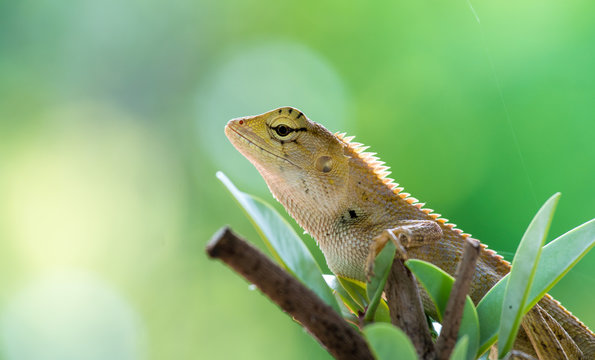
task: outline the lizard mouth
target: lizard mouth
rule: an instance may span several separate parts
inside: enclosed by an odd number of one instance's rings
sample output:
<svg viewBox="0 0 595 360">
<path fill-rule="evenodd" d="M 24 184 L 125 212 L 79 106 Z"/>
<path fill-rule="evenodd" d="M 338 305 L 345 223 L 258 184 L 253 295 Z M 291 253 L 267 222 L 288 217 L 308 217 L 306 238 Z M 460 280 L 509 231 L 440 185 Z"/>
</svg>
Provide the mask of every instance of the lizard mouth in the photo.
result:
<svg viewBox="0 0 595 360">
<path fill-rule="evenodd" d="M 241 133 L 232 126 L 229 123 L 227 127 L 228 128 L 235 133 L 238 137 L 242 139 L 250 145 L 254 146 L 264 152 L 268 154 L 286 162 L 294 166 L 300 168 L 297 165 L 288 159 L 281 156 L 270 151 L 259 145 L 246 136 Z"/>
</svg>

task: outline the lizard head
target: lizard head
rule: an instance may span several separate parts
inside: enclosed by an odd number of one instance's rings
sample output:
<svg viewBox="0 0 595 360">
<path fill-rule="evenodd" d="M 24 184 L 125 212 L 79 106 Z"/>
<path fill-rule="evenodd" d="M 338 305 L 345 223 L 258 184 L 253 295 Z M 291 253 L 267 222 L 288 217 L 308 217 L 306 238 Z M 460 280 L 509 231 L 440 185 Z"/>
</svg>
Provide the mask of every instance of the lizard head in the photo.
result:
<svg viewBox="0 0 595 360">
<path fill-rule="evenodd" d="M 334 193 L 340 192 L 346 183 L 348 172 L 348 158 L 345 154 L 345 144 L 322 126 L 307 119 L 303 113 L 293 107 L 283 107 L 260 115 L 238 118 L 229 121 L 225 128 L 226 135 L 234 146 L 258 169 L 275 197 L 286 205 L 287 200 L 294 202 L 303 201 L 328 203 L 322 196 L 330 190 Z"/>
<path fill-rule="evenodd" d="M 308 119 L 299 110 L 289 107 L 284 107 L 259 115 L 230 120 L 225 128 L 225 133 L 231 142 L 259 171 L 274 196 L 297 222 L 318 241 L 331 270 L 337 274 L 359 280 L 365 279 L 365 265 L 369 250 L 368 240 L 390 226 L 378 218 L 372 218 L 373 209 L 388 204 L 384 199 L 394 195 L 391 190 L 397 185 L 387 178 L 387 168 L 371 153 L 362 153 L 366 149 L 360 144 L 351 142 L 352 138 L 341 134 L 334 135 L 322 126 Z"/>
</svg>

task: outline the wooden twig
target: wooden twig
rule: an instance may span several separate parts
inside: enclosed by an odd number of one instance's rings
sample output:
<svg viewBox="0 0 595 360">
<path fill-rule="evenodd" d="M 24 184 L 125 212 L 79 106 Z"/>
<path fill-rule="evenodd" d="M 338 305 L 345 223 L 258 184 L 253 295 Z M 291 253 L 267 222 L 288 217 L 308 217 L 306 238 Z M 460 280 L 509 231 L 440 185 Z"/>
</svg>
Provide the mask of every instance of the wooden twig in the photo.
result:
<svg viewBox="0 0 595 360">
<path fill-rule="evenodd" d="M 231 232 L 229 228 L 225 227 L 215 234 L 205 249 L 210 257 L 220 259 L 250 282 L 257 286 L 261 291 L 299 323 L 332 355 L 337 359 L 373 359 L 370 349 L 361 335 L 353 328 L 334 310 L 320 299 L 316 294 L 301 283 L 257 249 Z"/>
<path fill-rule="evenodd" d="M 398 239 L 390 232 L 396 245 L 396 254 L 386 283 L 385 290 L 392 323 L 402 329 L 410 338 L 417 352 L 420 359 L 435 359 L 435 350 L 434 346 L 424 312 L 422 302 L 416 282 L 411 272 L 405 265 L 406 255 L 405 250 Z"/>
<path fill-rule="evenodd" d="M 465 242 L 463 254 L 456 271 L 455 279 L 446 308 L 443 320 L 441 332 L 436 343 L 436 352 L 438 360 L 445 360 L 449 359 L 456 343 L 466 299 L 475 269 L 476 264 L 480 251 L 479 241 L 467 237 Z"/>
</svg>

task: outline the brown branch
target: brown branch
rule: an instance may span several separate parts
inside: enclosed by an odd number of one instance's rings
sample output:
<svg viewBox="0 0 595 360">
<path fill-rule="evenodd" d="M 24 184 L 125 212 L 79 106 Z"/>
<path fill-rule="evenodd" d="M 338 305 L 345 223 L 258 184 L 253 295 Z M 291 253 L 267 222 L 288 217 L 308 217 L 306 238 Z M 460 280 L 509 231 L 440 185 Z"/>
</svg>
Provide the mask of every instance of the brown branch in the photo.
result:
<svg viewBox="0 0 595 360">
<path fill-rule="evenodd" d="M 465 242 L 463 254 L 456 271 L 455 279 L 446 308 L 442 325 L 442 329 L 436 343 L 437 360 L 445 360 L 449 359 L 456 343 L 457 337 L 468 292 L 472 280 L 480 250 L 479 242 L 475 239 L 467 238 Z"/>
<path fill-rule="evenodd" d="M 412 274 L 403 262 L 406 260 L 406 253 L 399 240 L 390 232 L 396 245 L 396 254 L 387 279 L 385 290 L 392 323 L 402 329 L 410 338 L 421 360 L 422 359 L 435 359 L 435 349 L 423 309 L 422 303 L 416 282 Z"/>
<path fill-rule="evenodd" d="M 250 282 L 256 285 L 261 291 L 299 323 L 332 355 L 337 359 L 373 359 L 370 349 L 361 335 L 346 322 L 342 318 L 337 312 L 324 302 L 312 291 L 301 283 L 257 249 L 231 232 L 229 228 L 225 227 L 216 233 L 207 246 L 206 250 L 209 257 L 220 259 Z"/>
</svg>

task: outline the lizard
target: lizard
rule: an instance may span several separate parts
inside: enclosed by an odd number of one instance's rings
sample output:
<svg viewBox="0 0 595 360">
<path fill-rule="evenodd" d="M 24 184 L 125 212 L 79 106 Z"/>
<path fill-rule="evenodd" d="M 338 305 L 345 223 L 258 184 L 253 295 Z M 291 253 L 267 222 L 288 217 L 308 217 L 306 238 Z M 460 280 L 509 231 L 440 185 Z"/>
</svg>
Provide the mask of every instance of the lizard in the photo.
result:
<svg viewBox="0 0 595 360">
<path fill-rule="evenodd" d="M 264 179 L 272 194 L 305 231 L 313 236 L 324 255 L 329 268 L 335 275 L 364 282 L 368 276 L 370 253 L 376 251 L 387 230 L 407 236 L 407 256 L 431 262 L 453 276 L 462 253 L 464 241 L 470 236 L 412 196 L 389 177 L 389 168 L 362 144 L 353 142 L 353 137 L 342 133 L 332 133 L 320 124 L 310 120 L 297 108 L 283 107 L 258 115 L 231 119 L 225 127 L 225 134 L 236 149 L 253 164 Z M 553 344 L 567 359 L 595 359 L 595 334 L 547 293 L 523 320 L 514 348 L 542 359 L 559 358 L 548 354 L 548 344 Z M 482 244 L 469 295 L 476 304 L 510 269 L 511 265 L 495 252 Z M 424 301 L 426 313 L 433 309 Z"/>
</svg>

